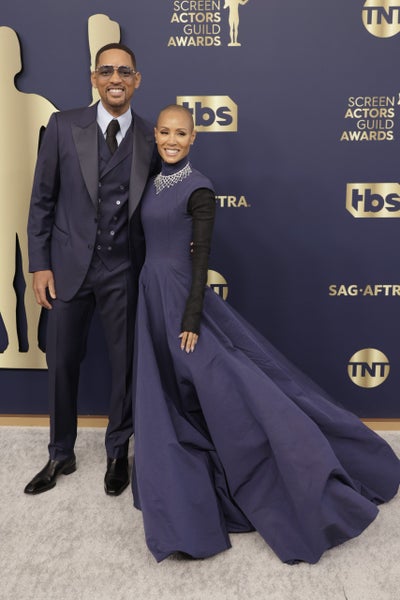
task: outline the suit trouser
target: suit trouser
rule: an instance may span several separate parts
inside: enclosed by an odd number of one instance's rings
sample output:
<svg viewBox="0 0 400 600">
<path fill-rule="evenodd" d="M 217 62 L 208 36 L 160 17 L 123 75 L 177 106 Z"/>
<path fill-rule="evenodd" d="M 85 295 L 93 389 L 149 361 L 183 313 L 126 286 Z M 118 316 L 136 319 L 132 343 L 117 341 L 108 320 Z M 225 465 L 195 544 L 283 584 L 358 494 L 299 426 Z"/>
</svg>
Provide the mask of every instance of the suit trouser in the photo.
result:
<svg viewBox="0 0 400 600">
<path fill-rule="evenodd" d="M 127 455 L 129 439 L 133 432 L 132 411 L 132 361 L 137 284 L 130 268 L 115 273 L 107 269 L 95 255 L 87 275 L 77 294 L 68 302 L 57 299 L 51 302 L 53 306 L 48 315 L 46 353 L 48 366 L 49 386 L 50 438 L 49 449 L 50 459 L 61 460 L 72 455 L 77 435 L 77 400 L 80 369 L 80 365 L 85 353 L 90 322 L 96 306 L 100 316 L 107 344 L 112 376 L 108 426 L 106 432 L 105 443 L 108 458 L 120 458 Z"/>
</svg>

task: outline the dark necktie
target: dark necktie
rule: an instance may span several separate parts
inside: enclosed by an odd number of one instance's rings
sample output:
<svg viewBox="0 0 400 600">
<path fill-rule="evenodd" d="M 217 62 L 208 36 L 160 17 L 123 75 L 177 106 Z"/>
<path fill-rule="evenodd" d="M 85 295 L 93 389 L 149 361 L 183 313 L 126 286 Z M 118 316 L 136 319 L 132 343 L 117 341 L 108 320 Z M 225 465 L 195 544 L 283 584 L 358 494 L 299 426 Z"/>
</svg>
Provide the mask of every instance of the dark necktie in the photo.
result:
<svg viewBox="0 0 400 600">
<path fill-rule="evenodd" d="M 117 119 L 112 119 L 109 124 L 106 131 L 106 142 L 111 153 L 112 154 L 115 152 L 118 146 L 116 138 L 116 135 L 120 128 L 119 123 Z"/>
</svg>

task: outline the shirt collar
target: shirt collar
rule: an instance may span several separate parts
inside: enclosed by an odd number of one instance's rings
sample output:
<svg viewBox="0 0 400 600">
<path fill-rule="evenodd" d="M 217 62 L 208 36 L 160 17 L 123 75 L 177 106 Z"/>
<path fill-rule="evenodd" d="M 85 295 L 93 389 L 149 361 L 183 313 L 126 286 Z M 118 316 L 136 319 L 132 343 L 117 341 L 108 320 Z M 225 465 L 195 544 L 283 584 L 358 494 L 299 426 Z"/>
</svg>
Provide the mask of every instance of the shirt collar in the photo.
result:
<svg viewBox="0 0 400 600">
<path fill-rule="evenodd" d="M 104 136 L 106 135 L 106 130 L 110 121 L 116 117 L 112 116 L 104 107 L 100 100 L 97 109 L 97 122 Z M 117 118 L 119 122 L 120 128 L 120 133 L 122 138 L 124 137 L 130 126 L 132 122 L 132 112 L 130 107 L 128 110 Z"/>
</svg>

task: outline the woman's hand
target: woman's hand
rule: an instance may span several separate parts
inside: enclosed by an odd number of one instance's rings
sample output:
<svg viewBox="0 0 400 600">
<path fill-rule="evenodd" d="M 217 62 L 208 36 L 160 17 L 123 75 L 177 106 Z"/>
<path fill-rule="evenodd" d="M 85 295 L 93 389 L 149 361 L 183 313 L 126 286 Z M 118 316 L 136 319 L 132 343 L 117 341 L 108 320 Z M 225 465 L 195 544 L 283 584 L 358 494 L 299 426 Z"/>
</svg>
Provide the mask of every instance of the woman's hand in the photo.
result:
<svg viewBox="0 0 400 600">
<path fill-rule="evenodd" d="M 185 350 L 187 353 L 192 352 L 194 351 L 196 343 L 197 343 L 198 339 L 198 334 L 192 332 L 184 331 L 178 336 L 181 340 L 181 350 Z"/>
</svg>

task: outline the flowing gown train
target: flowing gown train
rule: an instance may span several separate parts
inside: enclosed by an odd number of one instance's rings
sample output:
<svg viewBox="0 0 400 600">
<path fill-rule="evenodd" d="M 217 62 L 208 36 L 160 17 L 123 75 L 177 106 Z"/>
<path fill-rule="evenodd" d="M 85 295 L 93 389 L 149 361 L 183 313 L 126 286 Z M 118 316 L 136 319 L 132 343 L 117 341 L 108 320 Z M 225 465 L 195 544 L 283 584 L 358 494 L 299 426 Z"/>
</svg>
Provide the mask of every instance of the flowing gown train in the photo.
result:
<svg viewBox="0 0 400 600">
<path fill-rule="evenodd" d="M 359 535 L 376 518 L 378 505 L 396 495 L 400 479 L 400 463 L 388 444 L 368 428 L 355 416 L 334 402 L 315 384 L 288 361 L 232 308 L 208 287 L 205 292 L 199 340 L 194 353 L 181 352 L 178 337 L 192 275 L 189 249 L 192 235 L 192 220 L 187 211 L 187 202 L 193 190 L 212 184 L 193 168 L 190 175 L 157 194 L 151 181 L 143 198 L 142 217 L 146 240 L 146 260 L 141 274 L 136 327 L 135 402 L 135 450 L 133 484 L 135 506 L 142 511 L 147 545 L 158 562 L 177 551 L 199 558 L 213 555 L 230 547 L 229 533 L 257 530 L 281 560 L 288 563 L 303 561 L 315 563 L 326 549 Z"/>
</svg>

